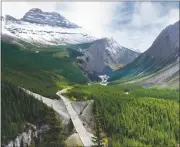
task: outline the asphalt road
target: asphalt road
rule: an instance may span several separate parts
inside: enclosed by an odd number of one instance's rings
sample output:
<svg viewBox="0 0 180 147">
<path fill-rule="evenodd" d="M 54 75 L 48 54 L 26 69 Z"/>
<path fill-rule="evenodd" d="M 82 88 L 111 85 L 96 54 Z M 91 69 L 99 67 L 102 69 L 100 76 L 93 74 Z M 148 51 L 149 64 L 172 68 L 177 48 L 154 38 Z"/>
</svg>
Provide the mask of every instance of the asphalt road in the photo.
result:
<svg viewBox="0 0 180 147">
<path fill-rule="evenodd" d="M 66 89 L 64 89 L 56 93 L 59 97 L 60 96 L 64 103 L 66 107 L 67 111 L 68 112 L 70 116 L 74 126 L 77 132 L 78 133 L 81 140 L 85 147 L 89 147 L 93 145 L 93 143 L 90 136 L 88 134 L 85 127 L 84 126 L 81 121 L 77 113 L 73 108 L 70 101 L 68 100 L 69 99 L 61 95 L 62 93 L 66 92 Z"/>
</svg>

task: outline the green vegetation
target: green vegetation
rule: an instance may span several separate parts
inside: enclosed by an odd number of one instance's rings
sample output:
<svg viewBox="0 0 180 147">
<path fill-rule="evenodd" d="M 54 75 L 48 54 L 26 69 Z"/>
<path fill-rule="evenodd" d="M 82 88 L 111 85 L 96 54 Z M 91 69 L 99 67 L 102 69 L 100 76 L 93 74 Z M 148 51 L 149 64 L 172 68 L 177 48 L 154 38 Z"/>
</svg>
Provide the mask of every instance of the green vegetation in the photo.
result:
<svg viewBox="0 0 180 147">
<path fill-rule="evenodd" d="M 56 74 L 42 70 L 38 70 L 38 69 L 32 72 L 33 71 L 22 71 L 3 66 L 2 69 L 2 79 L 8 80 L 9 81 L 17 86 L 23 87 L 30 90 L 34 92 L 50 98 L 59 98 L 54 94 L 60 89 L 62 89 L 68 85 L 70 85 L 71 84 L 62 77 Z"/>
<path fill-rule="evenodd" d="M 17 42 L 26 48 L 21 48 L 24 49 L 34 51 L 38 51 L 36 50 L 43 51 L 51 52 L 58 51 L 58 53 L 60 49 L 63 50 L 61 49 L 65 49 L 69 48 L 74 49 L 76 50 L 81 48 L 82 49 L 86 49 L 90 47 L 92 43 L 91 42 L 89 43 L 76 44 L 72 45 L 46 45 L 32 44 L 22 40 L 17 39 L 19 40 L 16 41 L 19 41 Z"/>
<path fill-rule="evenodd" d="M 121 68 L 125 66 L 122 64 L 115 65 L 111 64 L 113 65 L 108 65 L 112 68 L 110 69 L 117 70 Z"/>
<path fill-rule="evenodd" d="M 76 44 L 72 45 L 68 45 L 68 48 L 79 49 L 79 48 L 84 49 L 85 49 L 89 48 L 92 44 L 91 41 L 90 43 Z"/>
<path fill-rule="evenodd" d="M 143 97 L 153 97 L 163 99 L 173 100 L 177 100 L 178 102 L 179 98 L 179 89 L 163 89 L 147 88 L 145 89 L 141 88 L 137 88 L 139 89 L 135 89 L 131 92 L 136 98 L 136 96 Z"/>
<path fill-rule="evenodd" d="M 179 136 L 180 138 L 179 129 L 179 105 L 178 100 L 179 94 L 179 90 L 155 89 L 147 89 L 139 88 L 127 89 L 127 87 L 123 88 L 122 86 L 115 85 L 103 86 L 99 85 L 85 86 L 77 85 L 69 91 L 66 95 L 70 97 L 74 97 L 78 100 L 95 99 L 95 105 L 98 107 L 99 113 L 102 119 L 100 119 L 103 130 L 107 135 L 109 139 L 109 146 L 125 146 L 130 147 L 134 146 L 138 147 L 153 146 L 176 146 L 179 142 Z M 130 93 L 124 93 L 128 91 Z"/>
<path fill-rule="evenodd" d="M 96 105 L 95 103 L 93 108 L 94 110 L 95 121 L 95 125 L 94 129 L 95 131 L 94 136 L 96 137 L 92 137 L 92 139 L 95 145 L 93 146 L 96 147 L 100 147 L 104 146 L 103 143 L 102 129 L 100 119 L 102 119 L 102 117 L 101 117 L 97 106 Z"/>
<path fill-rule="evenodd" d="M 56 115 L 52 108 L 48 107 L 40 101 L 35 99 L 35 98 L 25 93 L 24 91 L 8 82 L 3 80 L 1 83 L 1 90 L 2 94 L 1 101 L 2 107 L 1 109 L 3 113 L 1 115 L 1 133 L 2 139 L 1 137 L 2 144 L 6 144 L 11 140 L 15 139 L 18 134 L 22 132 L 27 131 L 28 127 L 24 127 L 29 123 L 36 125 L 38 130 L 42 125 L 47 124 L 49 127 L 49 129 L 42 138 L 41 140 L 37 139 L 34 144 L 35 146 L 48 147 L 49 147 L 50 144 L 52 147 L 62 146 L 63 147 L 64 145 L 64 141 L 65 135 L 59 119 Z"/>
<path fill-rule="evenodd" d="M 180 132 L 179 125 L 179 89 L 167 89 L 141 88 L 140 82 L 132 83 L 126 83 L 130 80 L 135 80 L 159 69 L 159 67 L 152 68 L 155 64 L 150 57 L 146 58 L 146 56 L 142 55 L 136 59 L 136 66 L 132 63 L 123 68 L 123 72 L 116 72 L 110 80 L 116 80 L 123 77 L 120 81 L 114 82 L 107 86 L 102 86 L 97 84 L 91 85 L 82 85 L 88 80 L 80 70 L 77 63 L 82 61 L 75 58 L 83 54 L 76 49 L 85 49 L 89 47 L 91 43 L 75 45 L 61 46 L 49 46 L 39 47 L 25 42 L 21 42 L 26 48 L 11 44 L 2 42 L 2 79 L 8 81 L 2 81 L 2 137 L 2 144 L 6 143 L 10 140 L 14 139 L 18 134 L 24 131 L 24 126 L 27 122 L 35 125 L 39 127 L 43 124 L 48 124 L 49 128 L 42 138 L 35 141 L 31 146 L 46 147 L 59 147 L 64 146 L 65 135 L 61 123 L 53 109 L 48 107 L 41 102 L 28 95 L 16 86 L 20 86 L 45 96 L 52 98 L 56 98 L 55 94 L 57 91 L 66 87 L 73 86 L 66 94 L 71 100 L 78 101 L 94 99 L 94 111 L 95 121 L 94 134 L 95 136 L 94 141 L 98 146 L 102 146 L 103 140 L 102 134 L 106 134 L 108 138 L 108 145 L 116 147 L 151 147 L 156 146 L 161 147 L 169 147 L 179 145 Z M 144 75 L 136 76 L 143 70 L 147 71 Z M 91 75 L 87 76 L 91 79 L 99 79 Z M 13 83 L 14 85 L 10 84 L 9 82 Z"/>
<path fill-rule="evenodd" d="M 54 111 L 50 111 L 50 113 L 49 111 L 46 117 L 47 121 L 47 122 L 49 125 L 49 127 L 50 129 L 46 131 L 46 132 L 42 138 L 41 141 L 38 141 L 41 143 L 35 144 L 35 146 L 40 147 L 64 147 L 66 146 L 65 141 L 67 136 L 65 134 L 63 130 L 63 126 L 59 124 L 61 124 L 61 122 L 57 116 Z"/>
<path fill-rule="evenodd" d="M 164 67 L 164 65 L 168 64 L 168 61 L 162 60 L 155 60 L 150 56 L 145 53 L 139 55 L 134 61 L 127 65 L 117 70 L 113 73 L 112 74 L 109 80 L 109 81 L 113 81 L 125 78 L 139 78 L 154 73 L 163 67 Z M 141 75 L 138 74 L 142 73 L 141 74 Z"/>
<path fill-rule="evenodd" d="M 13 44 L 10 44 L 2 42 L 2 47 L 1 45 L 2 53 L 2 79 L 5 79 L 19 86 L 29 89 L 33 91 L 49 97 L 55 97 L 56 91 L 74 83 L 86 83 L 87 79 L 80 70 L 76 62 L 75 56 L 77 56 L 77 52 L 73 51 L 70 49 L 65 50 L 65 49 L 57 47 L 53 49 L 49 48 L 49 50 L 41 51 L 39 53 L 35 53 L 35 49 L 30 51 Z M 65 56 L 65 51 L 69 53 L 73 58 Z"/>
</svg>

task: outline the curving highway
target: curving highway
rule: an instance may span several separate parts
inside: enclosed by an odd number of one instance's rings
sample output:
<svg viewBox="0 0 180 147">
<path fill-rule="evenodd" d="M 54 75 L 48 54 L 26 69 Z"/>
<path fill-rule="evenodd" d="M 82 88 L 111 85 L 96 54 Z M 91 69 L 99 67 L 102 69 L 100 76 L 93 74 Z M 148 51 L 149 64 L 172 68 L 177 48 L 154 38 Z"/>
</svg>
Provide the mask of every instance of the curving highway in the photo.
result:
<svg viewBox="0 0 180 147">
<path fill-rule="evenodd" d="M 93 143 L 90 136 L 88 134 L 79 117 L 75 110 L 73 108 L 70 101 L 65 97 L 61 95 L 62 93 L 66 92 L 66 89 L 64 89 L 56 93 L 59 97 L 60 96 L 63 101 L 70 116 L 74 126 L 77 132 L 78 133 L 81 140 L 85 147 L 89 147 L 93 145 Z"/>
</svg>

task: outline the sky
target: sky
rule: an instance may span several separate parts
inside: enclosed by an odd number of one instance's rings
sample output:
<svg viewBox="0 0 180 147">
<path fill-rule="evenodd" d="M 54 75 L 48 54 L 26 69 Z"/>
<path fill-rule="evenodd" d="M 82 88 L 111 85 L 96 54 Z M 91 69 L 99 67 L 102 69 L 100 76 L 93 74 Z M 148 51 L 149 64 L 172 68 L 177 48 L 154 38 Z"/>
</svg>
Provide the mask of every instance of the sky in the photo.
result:
<svg viewBox="0 0 180 147">
<path fill-rule="evenodd" d="M 73 22 L 87 30 L 96 37 L 107 37 L 115 39 L 119 44 L 125 47 L 138 50 L 142 52 L 148 49 L 161 31 L 166 27 L 178 21 L 179 19 L 179 2 L 2 2 L 2 15 L 8 14 L 16 18 L 22 18 L 27 11 L 32 8 L 39 8 L 44 11 L 49 12 L 57 12 L 66 17 L 69 21 Z"/>
</svg>

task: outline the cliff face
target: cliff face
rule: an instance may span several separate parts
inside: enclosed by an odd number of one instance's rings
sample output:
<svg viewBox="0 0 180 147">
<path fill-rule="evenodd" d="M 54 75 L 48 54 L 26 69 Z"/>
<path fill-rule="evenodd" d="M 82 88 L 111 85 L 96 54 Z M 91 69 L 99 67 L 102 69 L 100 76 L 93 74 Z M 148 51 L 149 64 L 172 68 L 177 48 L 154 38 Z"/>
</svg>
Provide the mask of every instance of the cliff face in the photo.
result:
<svg viewBox="0 0 180 147">
<path fill-rule="evenodd" d="M 42 137 L 40 136 L 45 133 L 46 130 L 48 130 L 48 126 L 46 125 L 42 125 L 39 130 L 38 130 L 36 126 L 33 125 L 28 123 L 26 126 L 28 131 L 24 132 L 19 135 L 13 140 L 11 141 L 6 145 L 3 147 L 21 147 L 23 144 L 23 147 L 30 147 L 30 146 L 34 141 L 35 137 L 36 138 Z"/>
<path fill-rule="evenodd" d="M 81 65 L 82 68 L 89 72 L 95 72 L 101 74 L 108 74 L 114 70 L 112 67 L 117 67 L 120 65 L 125 65 L 131 62 L 137 57 L 141 54 L 139 53 L 129 49 L 122 46 L 114 40 L 111 38 L 112 39 L 106 38 L 102 38 L 104 39 L 101 39 L 94 41 L 90 47 L 85 50 L 84 51 L 84 56 L 80 58 L 80 59 L 84 61 Z"/>
</svg>

